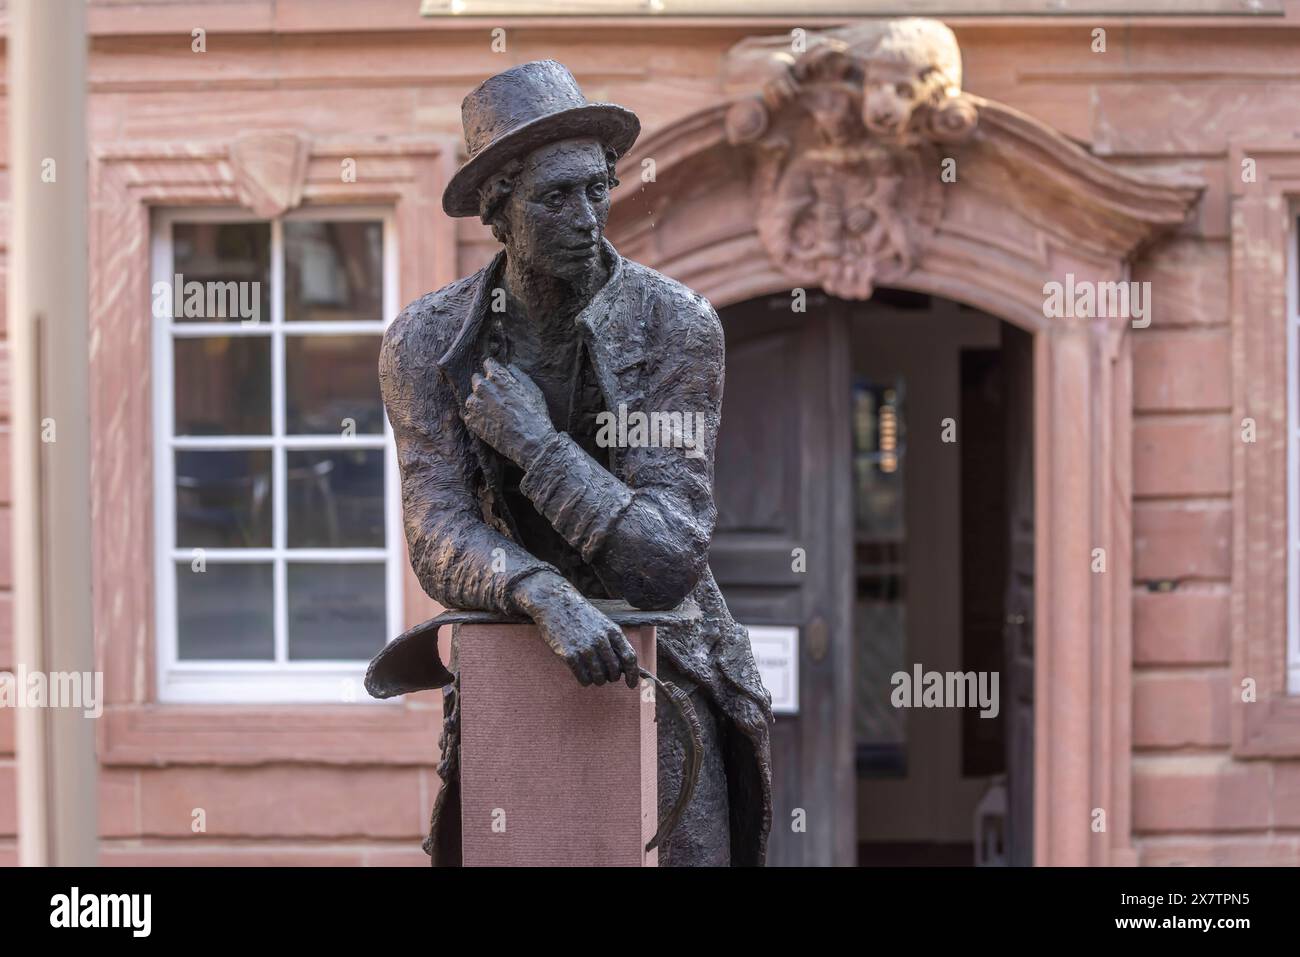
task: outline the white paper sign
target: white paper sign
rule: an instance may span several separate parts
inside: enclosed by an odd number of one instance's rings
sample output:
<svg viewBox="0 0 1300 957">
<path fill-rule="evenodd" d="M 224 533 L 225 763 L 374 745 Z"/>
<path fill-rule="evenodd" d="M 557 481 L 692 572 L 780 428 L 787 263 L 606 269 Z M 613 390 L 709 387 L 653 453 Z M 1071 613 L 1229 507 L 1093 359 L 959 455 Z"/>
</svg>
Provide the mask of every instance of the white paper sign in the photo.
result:
<svg viewBox="0 0 1300 957">
<path fill-rule="evenodd" d="M 749 625 L 748 630 L 754 656 L 764 685 L 772 697 L 772 711 L 777 714 L 797 714 L 799 709 L 798 697 L 799 681 L 798 664 L 799 660 L 798 647 L 799 629 L 794 626 L 759 626 Z"/>
</svg>

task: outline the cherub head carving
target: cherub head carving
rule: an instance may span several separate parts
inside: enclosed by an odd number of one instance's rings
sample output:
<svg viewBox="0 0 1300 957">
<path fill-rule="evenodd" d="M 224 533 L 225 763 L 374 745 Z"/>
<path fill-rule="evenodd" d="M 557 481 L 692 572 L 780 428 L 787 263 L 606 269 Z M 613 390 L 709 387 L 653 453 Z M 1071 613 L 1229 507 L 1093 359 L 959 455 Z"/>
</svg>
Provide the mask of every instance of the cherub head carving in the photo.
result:
<svg viewBox="0 0 1300 957">
<path fill-rule="evenodd" d="M 979 118 L 973 99 L 962 95 L 962 57 L 953 32 L 936 20 L 906 18 L 868 21 L 805 36 L 803 44 L 791 51 L 788 37 L 761 37 L 740 42 L 728 55 L 728 75 L 737 81 L 751 82 L 755 72 L 763 78 L 760 97 L 737 100 L 727 115 L 727 133 L 731 143 L 755 142 L 768 135 L 774 117 L 793 102 L 812 120 L 820 142 L 838 147 L 867 135 L 905 145 L 917 136 L 928 141 L 953 142 L 969 137 Z"/>
<path fill-rule="evenodd" d="M 918 112 L 927 108 L 938 108 L 961 91 L 961 66 L 960 53 L 952 31 L 938 21 L 911 18 L 886 22 L 884 30 L 866 56 L 866 71 L 863 100 L 863 123 L 878 136 L 897 137 L 907 132 Z"/>
</svg>

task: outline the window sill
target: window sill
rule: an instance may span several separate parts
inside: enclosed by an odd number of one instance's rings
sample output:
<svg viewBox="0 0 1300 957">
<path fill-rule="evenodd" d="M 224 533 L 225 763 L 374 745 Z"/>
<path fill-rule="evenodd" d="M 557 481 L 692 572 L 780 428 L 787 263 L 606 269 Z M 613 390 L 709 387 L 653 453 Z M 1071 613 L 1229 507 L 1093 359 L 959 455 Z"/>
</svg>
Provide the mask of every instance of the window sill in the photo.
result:
<svg viewBox="0 0 1300 957">
<path fill-rule="evenodd" d="M 161 704 L 232 705 L 327 705 L 384 704 L 369 698 L 364 689 L 365 663 L 314 667 L 301 665 L 258 667 L 258 663 L 251 666 L 232 664 L 215 667 L 191 667 L 175 666 L 161 676 L 157 698 Z"/>
</svg>

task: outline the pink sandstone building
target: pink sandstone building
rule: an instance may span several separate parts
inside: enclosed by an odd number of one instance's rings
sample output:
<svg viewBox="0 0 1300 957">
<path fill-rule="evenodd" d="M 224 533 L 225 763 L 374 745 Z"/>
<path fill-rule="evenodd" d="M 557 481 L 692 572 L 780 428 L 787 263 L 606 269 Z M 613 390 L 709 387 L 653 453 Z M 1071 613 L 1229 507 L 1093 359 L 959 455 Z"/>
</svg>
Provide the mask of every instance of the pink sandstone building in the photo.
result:
<svg viewBox="0 0 1300 957">
<path fill-rule="evenodd" d="M 442 214 L 441 189 L 462 159 L 460 98 L 483 78 L 518 62 L 553 57 L 571 69 L 588 97 L 634 109 L 644 132 L 621 164 L 608 235 L 620 252 L 686 283 L 711 300 L 726 329 L 727 367 L 712 566 L 736 618 L 749 627 L 776 706 L 772 864 L 1300 865 L 1300 19 L 1300 0 L 1198 4 L 1199 15 L 1122 15 L 1021 16 L 1013 3 L 954 4 L 948 34 L 838 16 L 543 16 L 444 15 L 438 3 L 322 0 L 90 1 L 88 76 L 92 557 L 96 667 L 104 673 L 103 715 L 96 719 L 100 860 L 108 864 L 418 865 L 438 782 L 439 695 L 372 703 L 360 686 L 365 663 L 388 638 L 439 611 L 408 571 L 394 458 L 374 375 L 380 335 L 403 304 L 481 266 L 497 247 L 484 226 Z M 837 127 L 885 61 L 943 88 L 933 124 L 898 158 L 882 159 L 858 128 Z M 897 678 L 939 671 L 999 676 L 996 708 L 898 707 Z M 0 864 L 18 863 L 15 710 L 0 707 Z M 832 72 L 800 58 L 852 23 L 864 41 Z M 0 502 L 9 503 L 9 368 L 0 344 Z M 15 665 L 6 591 L 0 591 L 0 671 Z M 0 590 L 12 583 L 8 504 L 0 510 Z M 0 136 L 0 210 L 17 190 Z M 802 63 L 799 89 L 775 93 L 781 63 Z M 202 282 L 203 308 L 187 315 L 184 282 Z M 923 91 L 899 80 L 893 97 L 908 110 Z M 228 281 L 256 295 L 219 300 Z"/>
</svg>

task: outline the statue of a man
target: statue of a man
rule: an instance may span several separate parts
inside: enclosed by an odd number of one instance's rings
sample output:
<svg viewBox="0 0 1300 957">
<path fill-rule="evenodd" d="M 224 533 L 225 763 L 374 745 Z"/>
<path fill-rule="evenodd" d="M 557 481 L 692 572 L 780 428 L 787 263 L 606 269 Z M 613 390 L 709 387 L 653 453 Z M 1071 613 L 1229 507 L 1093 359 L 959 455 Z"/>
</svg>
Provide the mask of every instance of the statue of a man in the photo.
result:
<svg viewBox="0 0 1300 957">
<path fill-rule="evenodd" d="M 591 603 L 592 598 L 622 599 L 641 609 L 670 609 L 691 597 L 702 613 L 695 622 L 658 629 L 659 675 L 689 692 L 704 729 L 705 755 L 693 798 L 659 852 L 667 865 L 762 865 L 770 821 L 769 696 L 762 686 L 745 630 L 732 619 L 706 562 L 717 511 L 712 496 L 713 460 L 723 387 L 723 338 L 719 320 L 707 300 L 669 278 L 623 258 L 604 237 L 616 160 L 632 145 L 641 127 L 634 113 L 614 105 L 588 102 L 565 66 L 537 60 L 494 75 L 466 97 L 462 109 L 469 159 L 450 180 L 442 201 L 449 216 L 478 215 L 504 247 L 484 269 L 410 304 L 386 331 L 378 372 L 400 462 L 406 534 L 414 568 L 426 592 L 447 607 L 526 616 L 582 685 L 639 680 L 635 653 L 619 628 Z M 458 706 L 455 686 L 446 688 L 442 778 L 427 848 L 436 864 L 459 864 Z M 608 442 L 598 420 L 621 411 L 674 414 L 705 427 L 690 443 Z M 658 709 L 660 811 L 672 803 L 681 785 L 683 733 L 660 698 Z M 409 675 L 390 687 L 428 687 L 433 679 Z"/>
</svg>

